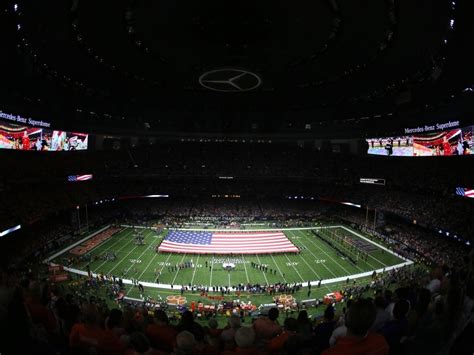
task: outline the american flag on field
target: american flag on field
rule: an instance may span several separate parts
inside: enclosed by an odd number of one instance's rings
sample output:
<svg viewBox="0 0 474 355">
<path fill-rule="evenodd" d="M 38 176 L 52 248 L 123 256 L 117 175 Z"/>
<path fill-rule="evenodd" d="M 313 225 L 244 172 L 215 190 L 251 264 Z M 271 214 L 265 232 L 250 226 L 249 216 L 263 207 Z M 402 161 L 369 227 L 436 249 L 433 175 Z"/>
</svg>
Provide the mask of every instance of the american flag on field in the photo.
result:
<svg viewBox="0 0 474 355">
<path fill-rule="evenodd" d="M 157 249 L 162 252 L 186 253 L 209 254 L 258 254 L 271 253 L 298 252 L 299 249 L 280 231 L 224 232 L 194 231 L 178 230 L 171 230 Z"/>
<path fill-rule="evenodd" d="M 92 174 L 88 174 L 84 175 L 72 175 L 68 176 L 68 181 L 70 182 L 83 181 L 90 180 L 94 177 L 93 176 Z"/>
<path fill-rule="evenodd" d="M 474 189 L 470 189 L 461 187 L 456 187 L 456 194 L 465 197 L 470 198 L 474 198 Z"/>
</svg>

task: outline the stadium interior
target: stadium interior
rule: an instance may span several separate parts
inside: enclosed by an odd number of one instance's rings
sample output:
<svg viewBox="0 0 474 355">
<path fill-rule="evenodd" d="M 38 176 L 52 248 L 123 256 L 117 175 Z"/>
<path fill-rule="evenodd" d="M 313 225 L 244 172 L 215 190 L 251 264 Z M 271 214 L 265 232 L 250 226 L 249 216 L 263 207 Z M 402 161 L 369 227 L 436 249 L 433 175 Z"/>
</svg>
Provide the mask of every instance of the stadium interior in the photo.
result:
<svg viewBox="0 0 474 355">
<path fill-rule="evenodd" d="M 2 55 L 0 101 L 0 354 L 369 354 L 373 355 L 474 354 L 474 315 L 474 68 L 469 54 L 474 26 L 472 4 L 467 0 L 389 0 L 241 1 L 233 3 L 218 1 L 85 0 L 5 1 L 0 4 L 0 22 Z"/>
</svg>

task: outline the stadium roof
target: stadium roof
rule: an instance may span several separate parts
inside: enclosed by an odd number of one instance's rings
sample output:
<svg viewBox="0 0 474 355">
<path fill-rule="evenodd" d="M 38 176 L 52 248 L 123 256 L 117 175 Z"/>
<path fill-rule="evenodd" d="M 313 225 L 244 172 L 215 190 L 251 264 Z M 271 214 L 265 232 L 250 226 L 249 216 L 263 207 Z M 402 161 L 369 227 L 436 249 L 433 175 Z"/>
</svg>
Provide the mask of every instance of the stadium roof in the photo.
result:
<svg viewBox="0 0 474 355">
<path fill-rule="evenodd" d="M 457 95 L 472 84 L 472 65 L 465 52 L 473 25 L 469 15 L 469 1 L 395 0 L 301 0 L 296 2 L 277 0 L 252 0 L 228 1 L 76 0 L 21 1 L 7 1 L 2 16 L 2 32 L 7 33 L 8 41 L 4 44 L 9 62 L 2 70 L 10 85 L 2 90 L 2 107 L 9 105 L 44 113 L 69 126 L 91 125 L 140 127 L 170 130 L 211 131 L 216 127 L 222 131 L 277 131 L 296 125 L 303 128 L 309 123 L 366 118 L 392 120 L 393 113 L 403 108 L 428 107 Z"/>
</svg>

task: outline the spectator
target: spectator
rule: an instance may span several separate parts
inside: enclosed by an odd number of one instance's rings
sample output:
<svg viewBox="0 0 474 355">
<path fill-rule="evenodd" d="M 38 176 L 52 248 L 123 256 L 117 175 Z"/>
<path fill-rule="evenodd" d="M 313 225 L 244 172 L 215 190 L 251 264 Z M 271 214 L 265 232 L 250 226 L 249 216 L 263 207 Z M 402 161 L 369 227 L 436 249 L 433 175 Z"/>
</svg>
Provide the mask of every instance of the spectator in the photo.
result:
<svg viewBox="0 0 474 355">
<path fill-rule="evenodd" d="M 271 354 L 275 354 L 282 353 L 283 349 L 288 338 L 296 334 L 298 327 L 298 322 L 293 318 L 286 318 L 284 324 L 284 330 L 278 335 L 272 339 L 270 341 L 267 347 Z"/>
<path fill-rule="evenodd" d="M 257 349 L 254 345 L 255 339 L 255 332 L 252 327 L 240 327 L 235 333 L 235 342 L 237 346 L 234 351 L 225 351 L 221 354 L 226 355 L 236 354 L 249 355 L 255 355 L 263 353 Z"/>
<path fill-rule="evenodd" d="M 196 341 L 194 335 L 190 332 L 186 330 L 184 330 L 177 334 L 176 339 L 176 344 L 174 354 L 177 355 L 183 355 L 192 354 L 195 346 L 196 345 Z"/>
<path fill-rule="evenodd" d="M 299 312 L 297 320 L 298 328 L 298 334 L 300 334 L 304 341 L 306 341 L 311 337 L 312 333 L 312 326 L 310 321 L 308 317 L 308 314 L 306 310 L 303 310 Z"/>
<path fill-rule="evenodd" d="M 128 352 L 127 350 L 127 355 L 152 354 L 155 352 L 151 351 L 150 343 L 148 339 L 143 333 L 139 332 L 135 332 L 131 334 L 130 339 L 130 344 L 132 348 Z"/>
<path fill-rule="evenodd" d="M 334 306 L 330 303 L 326 308 L 324 312 L 324 317 L 322 323 L 316 326 L 314 330 L 314 341 L 317 352 L 321 352 L 329 347 L 329 341 L 332 334 L 336 326 Z"/>
<path fill-rule="evenodd" d="M 371 330 L 377 332 L 385 323 L 391 319 L 391 315 L 386 309 L 387 304 L 385 300 L 382 296 L 379 296 L 375 298 L 374 303 L 376 307 L 377 311 L 376 318 L 371 328 Z"/>
<path fill-rule="evenodd" d="M 277 320 L 279 315 L 279 311 L 275 306 L 269 310 L 267 317 L 263 316 L 258 318 L 253 324 L 253 327 L 255 331 L 256 337 L 259 341 L 267 341 L 277 335 L 281 333 L 281 326 L 279 325 Z"/>
<path fill-rule="evenodd" d="M 222 331 L 220 336 L 223 342 L 227 344 L 235 342 L 234 341 L 234 337 L 236 332 L 241 326 L 241 321 L 239 316 L 237 315 L 232 315 L 228 320 L 228 326 Z"/>
<path fill-rule="evenodd" d="M 194 317 L 192 312 L 190 311 L 186 311 L 182 314 L 180 322 L 176 327 L 176 332 L 188 331 L 192 333 L 196 339 L 204 336 L 204 332 L 201 325 L 194 321 Z"/>
<path fill-rule="evenodd" d="M 324 351 L 322 355 L 360 355 L 366 354 L 377 355 L 385 355 L 389 353 L 389 347 L 383 336 L 374 333 L 370 333 L 369 330 L 376 318 L 376 311 L 375 307 L 371 301 L 366 299 L 361 299 L 354 302 L 348 310 L 346 316 L 347 336 L 340 338 L 337 342 L 335 346 Z"/>
<path fill-rule="evenodd" d="M 82 308 L 84 320 L 75 324 L 72 329 L 69 339 L 70 346 L 73 348 L 79 348 L 88 351 L 95 349 L 99 350 L 101 353 L 114 354 L 119 354 L 123 353 L 125 346 L 115 335 L 106 333 L 99 325 L 99 312 L 97 307 L 92 304 L 86 304 Z"/>
<path fill-rule="evenodd" d="M 407 315 L 410 309 L 409 301 L 404 300 L 399 300 L 395 305 L 393 311 L 393 320 L 387 320 L 380 330 L 379 333 L 383 335 L 389 345 L 390 350 L 389 355 L 399 355 L 404 354 L 401 341 L 403 337 L 407 335 L 408 329 L 408 324 Z"/>
<path fill-rule="evenodd" d="M 150 340 L 151 344 L 156 349 L 168 352 L 172 351 L 174 347 L 174 342 L 176 337 L 177 331 L 172 327 L 169 324 L 168 316 L 166 314 L 163 310 L 155 310 L 154 313 L 153 323 L 149 325 L 146 329 L 146 334 Z"/>
<path fill-rule="evenodd" d="M 218 328 L 218 323 L 216 319 L 215 318 L 211 318 L 208 322 L 208 326 L 209 328 L 208 333 L 211 338 L 219 338 L 223 330 Z"/>
</svg>

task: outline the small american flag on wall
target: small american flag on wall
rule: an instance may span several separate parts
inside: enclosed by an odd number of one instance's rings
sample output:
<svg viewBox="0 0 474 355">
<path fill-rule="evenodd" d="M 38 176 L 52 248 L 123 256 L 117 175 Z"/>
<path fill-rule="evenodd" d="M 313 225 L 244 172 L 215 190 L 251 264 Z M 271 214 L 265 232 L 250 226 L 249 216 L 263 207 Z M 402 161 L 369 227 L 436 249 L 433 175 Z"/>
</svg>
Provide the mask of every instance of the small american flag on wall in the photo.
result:
<svg viewBox="0 0 474 355">
<path fill-rule="evenodd" d="M 93 177 L 93 175 L 91 174 L 88 174 L 84 175 L 70 175 L 67 180 L 70 182 L 74 182 L 81 181 L 91 180 Z"/>
<path fill-rule="evenodd" d="M 469 198 L 474 198 L 474 189 L 470 189 L 461 187 L 456 187 L 456 193 L 457 195 Z"/>
</svg>

